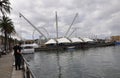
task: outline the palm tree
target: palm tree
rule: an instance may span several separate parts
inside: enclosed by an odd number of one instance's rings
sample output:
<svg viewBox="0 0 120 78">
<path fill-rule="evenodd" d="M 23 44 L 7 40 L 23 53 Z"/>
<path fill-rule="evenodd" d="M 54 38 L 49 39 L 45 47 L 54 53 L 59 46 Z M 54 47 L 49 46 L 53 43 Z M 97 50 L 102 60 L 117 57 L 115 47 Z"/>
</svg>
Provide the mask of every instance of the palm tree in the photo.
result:
<svg viewBox="0 0 120 78">
<path fill-rule="evenodd" d="M 0 10 L 3 16 L 7 14 L 5 13 L 10 13 L 10 9 L 11 9 L 9 0 L 0 0 Z"/>
<path fill-rule="evenodd" d="M 16 33 L 15 28 L 14 30 L 14 26 L 10 26 L 8 31 L 7 32 L 8 34 L 7 35 L 8 39 L 7 37 L 9 44 L 8 42 L 9 46 L 9 51 L 11 48 L 11 44 L 10 46 L 11 42 L 11 38 L 12 40 L 11 35 L 15 35 Z"/>
<path fill-rule="evenodd" d="M 4 38 L 5 41 L 4 46 L 5 51 L 6 51 L 7 45 L 7 39 L 9 34 L 9 36 L 13 33 L 15 33 L 15 31 L 13 23 L 11 19 L 8 18 L 10 17 L 3 16 L 0 20 L 0 29 L 2 30 L 0 30 L 4 35 L 5 40 Z"/>
</svg>

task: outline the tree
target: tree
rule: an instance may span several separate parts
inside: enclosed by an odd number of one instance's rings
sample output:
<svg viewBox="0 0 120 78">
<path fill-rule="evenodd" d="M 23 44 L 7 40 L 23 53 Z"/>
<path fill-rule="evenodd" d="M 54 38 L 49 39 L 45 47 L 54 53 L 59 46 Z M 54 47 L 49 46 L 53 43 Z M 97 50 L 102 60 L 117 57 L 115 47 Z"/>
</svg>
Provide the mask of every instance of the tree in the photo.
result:
<svg viewBox="0 0 120 78">
<path fill-rule="evenodd" d="M 9 0 L 0 0 L 0 10 L 3 16 L 7 14 L 5 13 L 10 13 L 10 9 L 11 9 Z"/>
<path fill-rule="evenodd" d="M 11 42 L 11 39 L 12 41 L 11 35 L 15 35 L 16 32 L 15 31 L 14 26 L 10 26 L 8 32 L 7 30 L 7 35 L 8 39 L 7 37 L 8 41 L 7 39 L 9 45 L 9 49 L 11 49 L 11 44 L 10 46 Z"/>
<path fill-rule="evenodd" d="M 15 31 L 13 23 L 11 19 L 8 18 L 10 17 L 3 16 L 0 20 L 0 29 L 2 30 L 0 30 L 4 35 L 5 40 L 4 38 L 5 41 L 4 46 L 5 51 L 6 51 L 7 45 L 7 40 L 8 36 L 9 36 L 13 33 L 15 33 Z"/>
</svg>

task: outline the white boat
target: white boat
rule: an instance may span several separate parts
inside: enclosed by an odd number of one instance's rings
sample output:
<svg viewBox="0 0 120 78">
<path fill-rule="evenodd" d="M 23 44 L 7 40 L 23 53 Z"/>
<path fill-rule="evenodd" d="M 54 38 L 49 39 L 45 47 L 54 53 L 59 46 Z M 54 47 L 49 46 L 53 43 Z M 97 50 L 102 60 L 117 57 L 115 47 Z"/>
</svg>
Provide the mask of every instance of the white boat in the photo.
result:
<svg viewBox="0 0 120 78">
<path fill-rule="evenodd" d="M 35 44 L 25 44 L 21 45 L 22 50 L 20 51 L 24 54 L 25 53 L 34 53 L 34 49 L 38 47 L 38 45 L 34 43 Z"/>
</svg>

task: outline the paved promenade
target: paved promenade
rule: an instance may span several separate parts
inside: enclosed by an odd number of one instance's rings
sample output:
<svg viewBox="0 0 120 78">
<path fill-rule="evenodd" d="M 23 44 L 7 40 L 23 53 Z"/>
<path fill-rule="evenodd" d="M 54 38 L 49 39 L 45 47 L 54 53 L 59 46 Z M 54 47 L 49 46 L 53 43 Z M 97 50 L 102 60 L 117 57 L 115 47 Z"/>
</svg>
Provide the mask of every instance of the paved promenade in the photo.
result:
<svg viewBox="0 0 120 78">
<path fill-rule="evenodd" d="M 13 63 L 13 55 L 10 53 L 6 55 L 2 55 L 2 57 L 0 59 L 0 78 L 23 78 L 22 74 L 22 70 L 17 70 L 17 72 L 14 68 Z"/>
<path fill-rule="evenodd" d="M 23 78 L 23 74 L 22 70 L 17 70 L 16 72 L 15 68 L 16 67 L 13 68 L 12 77 L 10 78 Z"/>
</svg>

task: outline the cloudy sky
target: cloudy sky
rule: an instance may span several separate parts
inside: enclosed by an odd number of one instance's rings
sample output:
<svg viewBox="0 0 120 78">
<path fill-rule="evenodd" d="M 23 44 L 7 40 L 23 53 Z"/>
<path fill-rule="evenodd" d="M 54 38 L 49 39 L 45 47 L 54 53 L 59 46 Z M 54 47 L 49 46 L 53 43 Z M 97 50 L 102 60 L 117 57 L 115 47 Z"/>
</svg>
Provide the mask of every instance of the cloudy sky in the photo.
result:
<svg viewBox="0 0 120 78">
<path fill-rule="evenodd" d="M 19 12 L 21 13 L 35 26 L 47 37 L 51 38 L 55 38 L 56 36 L 56 30 L 55 17 L 55 13 L 57 10 L 58 18 L 58 32 L 59 37 L 63 37 L 65 34 L 68 28 L 71 24 L 77 12 L 78 14 L 78 15 L 75 20 L 73 25 L 72 25 L 71 29 L 68 34 L 69 36 L 72 32 L 74 33 L 70 36 L 72 37 L 76 37 L 74 36 L 81 37 L 88 37 L 93 38 L 97 37 L 100 38 L 104 38 L 108 37 L 112 35 L 120 35 L 120 0 L 10 0 L 12 9 L 10 17 L 13 21 L 17 32 L 22 37 L 26 39 L 33 39 L 33 35 L 35 39 L 36 38 L 39 38 L 41 35 L 24 19 L 19 17 Z M 49 33 L 46 33 L 46 29 L 47 31 Z M 34 36 L 33 34 L 34 32 Z M 41 28 L 42 27 L 44 28 Z M 73 32 L 74 31 L 76 32 Z"/>
</svg>

